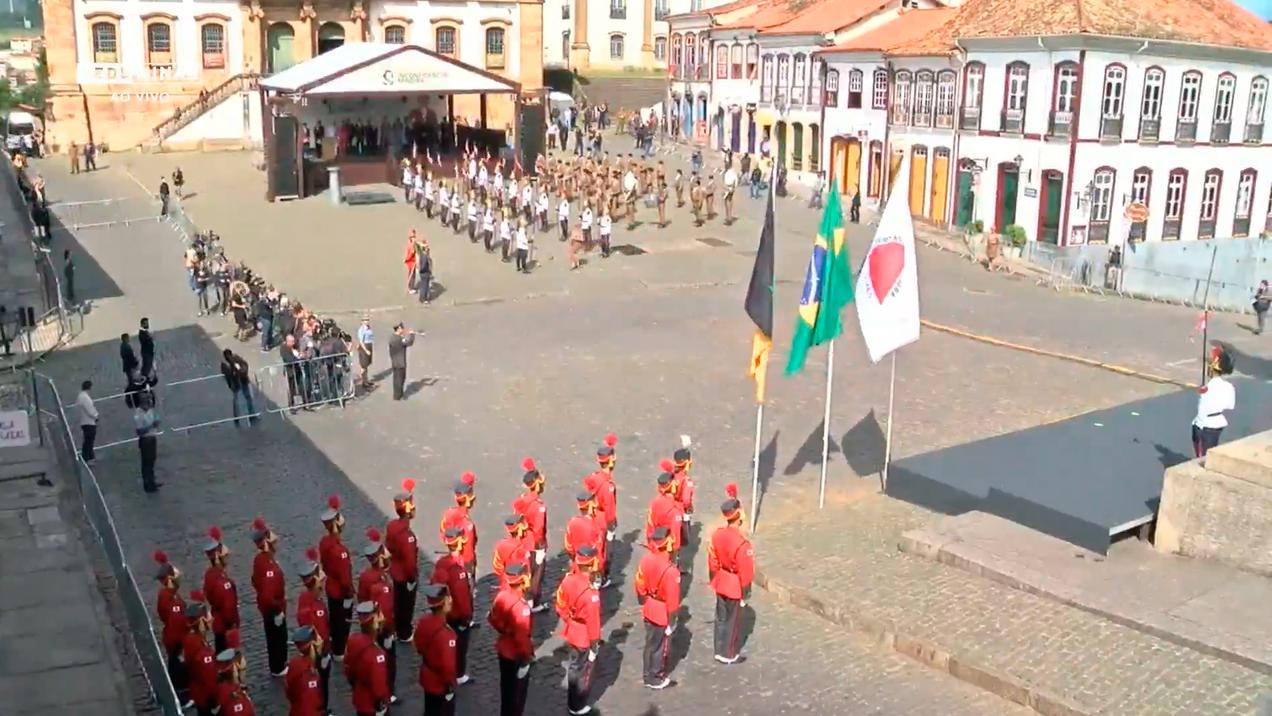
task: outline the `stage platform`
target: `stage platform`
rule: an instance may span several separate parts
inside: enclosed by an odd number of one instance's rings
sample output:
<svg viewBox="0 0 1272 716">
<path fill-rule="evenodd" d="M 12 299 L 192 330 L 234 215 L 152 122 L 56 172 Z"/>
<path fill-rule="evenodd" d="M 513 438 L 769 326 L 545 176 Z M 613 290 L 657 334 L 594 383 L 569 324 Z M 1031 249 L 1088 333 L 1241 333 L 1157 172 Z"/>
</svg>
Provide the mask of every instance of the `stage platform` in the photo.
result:
<svg viewBox="0 0 1272 716">
<path fill-rule="evenodd" d="M 889 467 L 888 495 L 951 514 L 975 510 L 993 514 L 1105 555 L 1113 539 L 1154 521 L 1161 494 L 1165 469 L 1193 458 L 1189 426 L 1196 410 L 1196 391 L 1180 391 L 1009 434 L 899 460 Z M 1234 380 L 1238 405 L 1222 438 L 1223 443 L 1272 428 L 1272 382 L 1240 377 Z"/>
</svg>

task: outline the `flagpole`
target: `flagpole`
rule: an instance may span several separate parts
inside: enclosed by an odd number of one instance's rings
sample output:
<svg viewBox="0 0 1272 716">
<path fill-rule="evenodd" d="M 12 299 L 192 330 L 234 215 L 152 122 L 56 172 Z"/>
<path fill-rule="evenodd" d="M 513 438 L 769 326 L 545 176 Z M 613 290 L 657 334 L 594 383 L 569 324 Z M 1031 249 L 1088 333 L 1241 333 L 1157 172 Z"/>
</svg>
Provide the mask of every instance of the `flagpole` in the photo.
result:
<svg viewBox="0 0 1272 716">
<path fill-rule="evenodd" d="M 824 508 L 827 472 L 830 428 L 831 404 L 833 377 L 835 340 L 831 340 L 828 347 L 825 398 L 825 407 L 823 425 L 823 436 L 822 459 L 819 494 L 819 509 Z"/>
<path fill-rule="evenodd" d="M 759 488 L 759 470 L 761 443 L 763 410 L 763 402 L 757 403 L 755 434 L 751 498 L 750 531 L 754 535 L 756 524 Z"/>
<path fill-rule="evenodd" d="M 896 351 L 891 352 L 891 372 L 889 386 L 887 418 L 885 437 L 885 452 L 882 470 L 882 487 L 885 492 L 888 480 L 892 443 L 893 414 L 896 370 Z"/>
</svg>

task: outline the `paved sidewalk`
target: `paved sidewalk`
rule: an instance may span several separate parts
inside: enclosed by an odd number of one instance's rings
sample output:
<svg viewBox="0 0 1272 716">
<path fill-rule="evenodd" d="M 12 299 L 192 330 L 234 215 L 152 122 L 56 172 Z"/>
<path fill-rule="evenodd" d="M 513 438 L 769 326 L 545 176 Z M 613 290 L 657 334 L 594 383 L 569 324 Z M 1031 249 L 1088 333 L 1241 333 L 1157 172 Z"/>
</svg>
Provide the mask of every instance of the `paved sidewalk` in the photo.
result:
<svg viewBox="0 0 1272 716">
<path fill-rule="evenodd" d="M 1255 714 L 1272 687 L 1271 676 L 1126 627 L 1089 612 L 1007 586 L 897 549 L 900 534 L 936 519 L 934 514 L 864 489 L 855 495 L 831 495 L 823 512 L 799 509 L 795 501 L 765 511 L 756 539 L 763 585 L 777 598 L 874 637 L 912 658 L 1045 714 L 1129 716 L 1137 714 Z"/>
<path fill-rule="evenodd" d="M 974 512 L 942 519 L 931 526 L 904 533 L 900 547 L 904 551 L 963 569 L 973 574 L 1085 609 L 1130 627 L 1272 675 L 1272 612 L 1267 605 L 1272 596 L 1272 580 L 1215 562 L 1160 554 L 1143 541 L 1125 541 L 1114 546 L 1107 558 L 992 515 Z"/>
<path fill-rule="evenodd" d="M 0 698 L 5 716 L 28 716 L 54 714 L 61 716 L 110 716 L 130 714 L 122 668 L 110 642 L 111 627 L 104 602 L 94 580 L 89 559 L 59 505 L 56 487 L 40 487 L 33 478 L 0 482 L 0 626 Z M 65 482 L 52 474 L 55 483 Z"/>
</svg>

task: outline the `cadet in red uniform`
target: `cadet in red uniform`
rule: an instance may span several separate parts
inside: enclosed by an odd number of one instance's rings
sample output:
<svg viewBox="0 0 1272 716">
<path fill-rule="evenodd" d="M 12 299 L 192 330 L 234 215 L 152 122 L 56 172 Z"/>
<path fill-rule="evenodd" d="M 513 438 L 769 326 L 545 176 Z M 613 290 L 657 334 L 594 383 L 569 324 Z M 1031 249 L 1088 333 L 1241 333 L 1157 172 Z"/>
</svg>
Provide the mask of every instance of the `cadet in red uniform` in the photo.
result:
<svg viewBox="0 0 1272 716">
<path fill-rule="evenodd" d="M 689 472 L 693 464 L 688 436 L 682 436 L 684 446 L 674 452 L 673 457 L 674 475 L 677 481 L 677 496 L 681 504 L 683 512 L 683 528 L 680 541 L 682 546 L 688 541 L 691 516 L 694 512 L 694 498 L 696 490 L 696 484 Z"/>
<path fill-rule="evenodd" d="M 411 521 L 415 513 L 413 490 L 416 482 L 408 477 L 402 481 L 403 492 L 394 497 L 394 508 L 398 517 L 388 523 L 385 534 L 385 544 L 390 556 L 389 572 L 394 590 L 394 621 L 398 641 L 409 641 L 416 600 L 416 591 L 419 579 L 419 563 L 417 538 L 411 528 Z"/>
<path fill-rule="evenodd" d="M 226 637 L 227 648 L 217 654 L 216 663 L 218 674 L 217 697 L 217 716 L 255 716 L 254 705 L 242 684 L 242 676 L 246 667 L 245 658 L 240 646 L 238 629 L 228 630 Z"/>
<path fill-rule="evenodd" d="M 252 538 L 258 549 L 253 561 L 252 584 L 256 594 L 257 605 L 263 620 L 269 672 L 276 678 L 286 675 L 288 631 L 286 620 L 286 600 L 284 574 L 275 557 L 277 537 L 267 525 L 263 518 L 258 517 L 253 523 Z"/>
<path fill-rule="evenodd" d="M 546 480 L 532 458 L 526 458 L 522 464 L 524 470 L 523 483 L 527 490 L 513 501 L 513 510 L 523 516 L 535 545 L 532 557 L 531 574 L 531 585 L 527 596 L 533 612 L 541 612 L 549 607 L 542 599 L 542 587 L 547 545 L 547 509 L 541 497 Z"/>
<path fill-rule="evenodd" d="M 341 536 L 345 523 L 339 497 L 334 494 L 328 498 L 327 507 L 321 516 L 325 532 L 319 544 L 319 550 L 322 570 L 326 576 L 326 591 L 329 619 L 331 626 L 331 652 L 338 661 L 343 658 L 351 621 L 353 605 L 356 593 L 352 573 L 352 561 L 347 547 L 343 544 Z"/>
<path fill-rule="evenodd" d="M 597 657 L 601 639 L 600 597 L 592 583 L 598 568 L 596 549 L 591 546 L 585 545 L 578 548 L 571 572 L 564 577 L 556 592 L 555 606 L 563 627 L 562 635 L 568 646 L 569 654 L 567 677 L 568 692 L 567 705 L 570 714 L 586 714 L 592 711 L 590 700 L 594 663 Z"/>
<path fill-rule="evenodd" d="M 445 533 L 444 538 L 447 554 L 437 561 L 430 580 L 432 584 L 446 586 L 449 595 L 448 622 L 455 635 L 456 646 L 455 652 L 457 683 L 461 685 L 471 681 L 467 671 L 467 656 L 473 620 L 473 592 L 469 582 L 469 574 L 462 561 L 465 543 L 464 531 L 458 527 L 450 527 Z"/>
<path fill-rule="evenodd" d="M 289 662 L 285 685 L 285 691 L 289 705 L 288 716 L 324 716 L 328 713 L 326 705 L 326 697 L 319 671 L 319 661 L 330 656 L 325 654 L 326 646 L 316 630 L 312 626 L 302 625 L 292 632 L 291 638 L 298 652 Z"/>
<path fill-rule="evenodd" d="M 161 627 L 161 639 L 167 658 L 167 671 L 178 697 L 185 708 L 192 706 L 189 694 L 188 675 L 182 657 L 182 649 L 188 627 L 185 615 L 186 604 L 180 594 L 180 571 L 170 561 L 165 552 L 157 549 L 152 556 L 158 566 L 156 578 L 160 585 L 157 600 L 157 614 Z"/>
<path fill-rule="evenodd" d="M 211 623 L 209 611 L 204 601 L 204 593 L 199 590 L 193 590 L 190 594 L 191 602 L 187 604 L 185 614 L 188 630 L 182 645 L 182 657 L 189 677 L 190 695 L 199 716 L 212 716 L 216 708 L 217 684 L 217 675 L 214 650 L 208 645 L 206 635 Z"/>
<path fill-rule="evenodd" d="M 532 626 L 532 614 L 530 606 L 525 597 L 530 585 L 530 571 L 525 563 L 511 563 L 505 569 L 505 579 L 493 602 L 487 621 L 497 632 L 496 650 L 500 669 L 500 716 L 522 716 L 526 705 L 529 681 L 528 676 L 534 657 L 534 646 L 531 638 Z"/>
<path fill-rule="evenodd" d="M 650 540 L 656 527 L 666 527 L 672 534 L 671 556 L 674 560 L 680 546 L 679 541 L 683 519 L 682 507 L 675 495 L 675 478 L 671 472 L 665 469 L 657 478 L 658 494 L 652 499 L 647 513 L 646 532 L 646 542 Z M 670 467 L 669 461 L 664 461 L 664 467 Z"/>
<path fill-rule="evenodd" d="M 611 432 L 605 437 L 604 444 L 596 450 L 598 467 L 596 471 L 584 478 L 584 488 L 593 492 L 597 497 L 598 512 L 603 516 L 605 523 L 605 555 L 609 553 L 617 534 L 617 509 L 616 505 L 617 489 L 612 475 L 617 462 L 616 454 L 617 436 Z M 610 584 L 609 559 L 602 559 L 601 582 L 603 587 Z"/>
<path fill-rule="evenodd" d="M 468 570 L 470 581 L 476 578 L 476 557 L 477 531 L 469 512 L 474 503 L 475 475 L 470 472 L 465 472 L 453 488 L 456 505 L 444 511 L 439 528 L 439 535 L 445 542 L 445 533 L 451 526 L 463 529 L 465 539 L 462 557 L 464 566 Z"/>
<path fill-rule="evenodd" d="M 394 595 L 393 588 L 388 572 L 389 553 L 381 540 L 380 532 L 373 528 L 366 531 L 369 542 L 363 551 L 363 555 L 369 562 L 368 567 L 358 576 L 357 597 L 359 602 L 371 601 L 376 604 L 380 617 L 380 623 L 376 641 L 386 659 L 390 699 L 393 703 L 397 703 L 396 690 L 396 634 L 393 620 L 394 610 Z"/>
<path fill-rule="evenodd" d="M 672 683 L 667 672 L 672 634 L 676 628 L 676 619 L 681 600 L 681 573 L 670 557 L 673 533 L 665 527 L 657 527 L 649 540 L 648 553 L 641 559 L 635 579 L 635 591 L 640 604 L 645 627 L 645 642 L 643 652 L 645 686 L 654 689 L 664 689 Z"/>
<path fill-rule="evenodd" d="M 734 664 L 742 660 L 740 653 L 740 634 L 741 612 L 750 596 L 754 570 L 754 550 L 743 532 L 744 515 L 738 498 L 736 484 L 731 483 L 725 487 L 728 498 L 720 507 L 727 524 L 714 532 L 708 546 L 708 565 L 712 587 L 717 596 L 714 636 L 714 659 L 725 664 Z"/>
<path fill-rule="evenodd" d="M 605 555 L 605 522 L 603 517 L 597 513 L 597 495 L 586 489 L 576 494 L 576 501 L 580 514 L 570 519 L 566 526 L 564 537 L 564 550 L 573 560 L 582 546 L 591 546 L 596 550 L 598 566 L 596 573 L 598 581 L 604 569 Z M 607 586 L 599 582 L 595 585 L 599 588 Z"/>
<path fill-rule="evenodd" d="M 355 612 L 361 631 L 350 636 L 346 648 L 345 669 L 352 688 L 352 701 L 357 716 L 383 716 L 387 714 L 392 701 L 389 657 L 379 645 L 377 639 L 384 630 L 383 617 L 377 604 L 372 601 L 361 601 L 356 605 Z"/>
<path fill-rule="evenodd" d="M 449 613 L 452 608 L 451 594 L 444 584 L 432 583 L 423 588 L 430 612 L 420 618 L 415 628 L 413 644 L 421 659 L 419 682 L 424 692 L 424 716 L 453 716 L 455 712 L 455 690 L 458 683 L 458 636 L 452 629 L 453 620 Z M 455 565 L 455 569 L 463 570 Z"/>
<path fill-rule="evenodd" d="M 237 588 L 226 568 L 230 552 L 222 541 L 222 530 L 215 526 L 208 529 L 208 539 L 203 550 L 209 561 L 209 566 L 204 575 L 203 590 L 207 598 L 212 616 L 212 628 L 216 650 L 218 654 L 226 648 L 225 634 L 230 630 L 239 628 L 239 608 Z"/>
<path fill-rule="evenodd" d="M 317 638 L 317 653 L 314 663 L 321 686 L 321 696 L 324 709 L 329 707 L 329 686 L 331 662 L 332 658 L 329 642 L 330 628 L 330 616 L 325 604 L 323 588 L 326 578 L 319 561 L 318 549 L 310 548 L 305 553 L 308 561 L 302 566 L 300 575 L 305 588 L 298 598 L 296 613 L 297 626 L 311 628 Z M 297 632 L 293 632 L 293 643 Z"/>
<path fill-rule="evenodd" d="M 529 568 L 535 547 L 534 538 L 530 535 L 525 519 L 521 514 L 515 512 L 505 517 L 504 526 L 509 534 L 496 543 L 493 558 L 493 572 L 497 578 L 497 589 L 502 589 L 506 584 L 506 567 L 516 564 L 523 564 L 527 567 L 526 576 L 530 575 Z"/>
</svg>

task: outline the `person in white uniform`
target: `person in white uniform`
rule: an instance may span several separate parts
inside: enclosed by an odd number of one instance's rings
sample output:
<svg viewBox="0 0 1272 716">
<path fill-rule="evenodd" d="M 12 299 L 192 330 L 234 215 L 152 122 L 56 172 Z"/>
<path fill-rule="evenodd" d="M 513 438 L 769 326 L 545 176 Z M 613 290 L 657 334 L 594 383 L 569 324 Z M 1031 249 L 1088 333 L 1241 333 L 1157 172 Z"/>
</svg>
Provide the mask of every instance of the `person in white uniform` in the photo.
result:
<svg viewBox="0 0 1272 716">
<path fill-rule="evenodd" d="M 1203 458 L 1209 450 L 1218 445 L 1221 433 L 1228 424 L 1225 412 L 1235 410 L 1235 387 L 1225 378 L 1233 371 L 1233 363 L 1230 353 L 1217 345 L 1211 352 L 1209 370 L 1212 377 L 1207 382 L 1199 391 L 1197 413 L 1192 424 L 1191 432 L 1196 458 Z"/>
<path fill-rule="evenodd" d="M 559 195 L 559 202 L 557 212 L 561 235 L 560 241 L 564 242 L 568 240 L 569 236 L 569 227 L 570 205 L 563 190 Z"/>
</svg>

